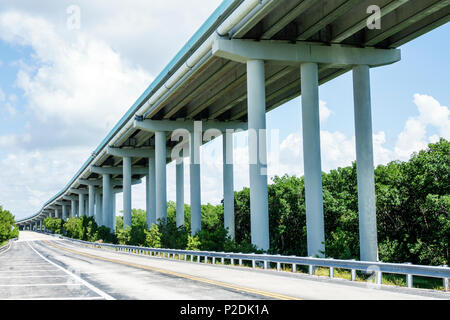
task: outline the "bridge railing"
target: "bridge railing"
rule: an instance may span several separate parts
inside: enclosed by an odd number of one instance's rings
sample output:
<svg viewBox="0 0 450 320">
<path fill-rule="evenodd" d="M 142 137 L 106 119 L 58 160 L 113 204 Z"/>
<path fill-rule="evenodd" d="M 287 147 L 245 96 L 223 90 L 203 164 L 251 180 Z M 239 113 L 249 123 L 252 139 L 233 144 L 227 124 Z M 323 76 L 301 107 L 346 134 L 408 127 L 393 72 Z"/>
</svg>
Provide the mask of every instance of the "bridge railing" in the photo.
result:
<svg viewBox="0 0 450 320">
<path fill-rule="evenodd" d="M 13 239 L 9 239 L 7 243 L 5 245 L 1 246 L 0 247 L 0 252 L 1 254 L 4 250 L 5 251 L 10 248 L 12 242 L 17 240 L 17 238 L 11 238 Z"/>
<path fill-rule="evenodd" d="M 329 276 L 334 278 L 334 269 L 339 269 L 350 270 L 351 274 L 351 281 L 356 280 L 356 271 L 363 271 L 363 272 L 376 275 L 376 283 L 381 285 L 382 273 L 406 275 L 406 287 L 413 288 L 413 276 L 420 276 L 443 279 L 443 286 L 445 291 L 448 291 L 448 278 L 450 278 L 450 269 L 447 265 L 441 266 L 435 266 L 415 265 L 408 263 L 401 264 L 397 263 L 373 262 L 327 258 L 304 257 L 246 253 L 239 253 L 169 249 L 144 247 L 124 245 L 117 245 L 106 243 L 90 242 L 69 238 L 59 235 L 52 235 L 54 236 L 90 247 L 106 249 L 136 255 L 153 256 L 164 258 L 175 259 L 200 263 L 203 259 L 203 263 L 207 263 L 210 261 L 213 265 L 217 262 L 224 264 L 227 262 L 231 265 L 236 265 L 243 266 L 245 262 L 251 264 L 252 268 L 262 267 L 264 269 L 270 269 L 272 264 L 276 266 L 276 271 L 281 271 L 281 264 L 290 265 L 292 272 L 296 272 L 298 266 L 307 266 L 310 275 L 314 274 L 314 268 L 321 267 L 329 268 Z"/>
</svg>

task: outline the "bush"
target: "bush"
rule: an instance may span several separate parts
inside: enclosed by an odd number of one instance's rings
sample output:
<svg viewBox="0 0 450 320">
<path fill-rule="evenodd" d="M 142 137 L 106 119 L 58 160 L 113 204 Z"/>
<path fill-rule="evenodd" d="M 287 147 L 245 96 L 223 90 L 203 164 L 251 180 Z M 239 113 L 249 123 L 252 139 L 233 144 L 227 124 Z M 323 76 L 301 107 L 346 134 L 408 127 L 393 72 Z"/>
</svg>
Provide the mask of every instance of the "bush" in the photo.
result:
<svg viewBox="0 0 450 320">
<path fill-rule="evenodd" d="M 47 229 L 55 233 L 60 234 L 62 233 L 63 223 L 62 219 L 48 217 L 44 219 L 43 223 L 46 229 Z"/>
<path fill-rule="evenodd" d="M 145 230 L 146 238 L 145 242 L 145 246 L 152 248 L 161 248 L 161 239 L 162 235 L 157 224 L 153 224 L 149 231 Z"/>
<path fill-rule="evenodd" d="M 200 250 L 199 248 L 201 244 L 198 236 L 194 236 L 188 235 L 187 246 L 186 245 L 186 250 L 198 251 Z"/>
<path fill-rule="evenodd" d="M 0 244 L 1 244 L 6 241 L 13 238 L 17 238 L 19 235 L 19 230 L 15 223 L 14 216 L 9 211 L 5 210 L 0 205 Z"/>
</svg>

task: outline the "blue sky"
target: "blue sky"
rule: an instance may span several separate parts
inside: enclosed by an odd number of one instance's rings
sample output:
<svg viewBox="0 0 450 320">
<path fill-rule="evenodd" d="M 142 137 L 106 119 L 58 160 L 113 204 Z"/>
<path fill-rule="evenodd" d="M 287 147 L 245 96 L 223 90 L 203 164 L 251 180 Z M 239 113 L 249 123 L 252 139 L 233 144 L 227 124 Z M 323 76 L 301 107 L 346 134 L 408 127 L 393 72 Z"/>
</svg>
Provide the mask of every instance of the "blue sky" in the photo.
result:
<svg viewBox="0 0 450 320">
<path fill-rule="evenodd" d="M 125 112 L 217 6 L 221 1 L 192 0 L 190 4 L 180 0 L 158 0 L 147 2 L 132 0 L 127 2 L 100 0 L 94 2 L 85 0 L 78 1 L 81 11 L 81 29 L 72 31 L 66 27 L 68 1 L 42 0 L 39 6 L 30 6 L 27 0 L 4 0 L 0 6 L 0 182 L 0 205 L 11 211 L 19 218 L 33 214 L 51 197 L 62 189 Z M 442 136 L 450 140 L 449 103 L 449 43 L 450 25 L 447 24 L 401 47 L 403 60 L 395 64 L 371 70 L 371 85 L 375 164 L 382 164 L 394 160 L 407 160 L 412 152 L 417 151 Z M 354 136 L 352 78 L 350 72 L 320 86 L 322 167 L 324 171 L 350 164 L 354 159 Z M 301 126 L 301 98 L 296 98 L 267 114 L 267 128 L 279 130 L 279 161 L 276 165 L 269 162 L 269 175 L 303 174 Z M 221 198 L 221 138 L 202 147 L 202 202 L 220 203 Z M 248 185 L 248 167 L 245 163 L 248 150 L 240 144 L 235 147 L 235 190 Z M 145 185 L 133 186 L 133 207 L 143 208 L 145 204 L 144 192 Z M 168 199 L 175 200 L 175 182 L 174 165 L 168 165 Z M 117 195 L 116 209 L 121 210 L 121 195 Z M 189 202 L 189 185 L 185 189 L 185 199 Z M 189 181 L 187 168 L 184 181 Z"/>
<path fill-rule="evenodd" d="M 413 94 L 418 93 L 430 95 L 446 106 L 450 100 L 450 82 L 449 78 L 450 68 L 450 42 L 442 39 L 449 39 L 450 33 L 450 24 L 447 24 L 401 47 L 402 58 L 400 62 L 387 66 L 371 69 L 371 86 L 373 131 L 385 131 L 387 138 L 386 147 L 393 147 L 397 135 L 403 130 L 403 126 L 408 118 L 419 114 L 413 102 Z M 320 99 L 326 101 L 329 107 L 333 112 L 332 118 L 320 127 L 332 131 L 340 131 L 348 135 L 354 134 L 352 75 L 349 72 L 321 86 L 319 90 Z M 300 96 L 268 114 L 268 126 L 281 129 L 281 137 L 285 137 L 294 130 L 299 130 L 301 121 L 301 101 Z M 436 133 L 435 128 L 430 128 L 431 132 Z"/>
</svg>

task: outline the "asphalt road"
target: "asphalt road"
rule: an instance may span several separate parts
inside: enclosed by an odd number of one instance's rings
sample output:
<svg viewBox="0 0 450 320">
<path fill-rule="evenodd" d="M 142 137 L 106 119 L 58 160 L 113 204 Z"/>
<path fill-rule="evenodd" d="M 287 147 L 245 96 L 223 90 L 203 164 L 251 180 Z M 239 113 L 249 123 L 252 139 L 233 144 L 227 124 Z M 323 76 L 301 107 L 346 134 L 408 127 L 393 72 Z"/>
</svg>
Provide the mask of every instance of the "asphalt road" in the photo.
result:
<svg viewBox="0 0 450 320">
<path fill-rule="evenodd" d="M 216 265 L 209 265 L 151 257 L 146 257 L 83 247 L 68 241 L 41 234 L 26 231 L 20 233 L 19 240 L 13 243 L 10 249 L 0 254 L 0 299 L 91 300 L 99 299 L 196 300 L 212 300 L 312 299 L 450 299 L 450 294 L 426 290 L 370 285 L 342 280 L 298 274 Z"/>
</svg>

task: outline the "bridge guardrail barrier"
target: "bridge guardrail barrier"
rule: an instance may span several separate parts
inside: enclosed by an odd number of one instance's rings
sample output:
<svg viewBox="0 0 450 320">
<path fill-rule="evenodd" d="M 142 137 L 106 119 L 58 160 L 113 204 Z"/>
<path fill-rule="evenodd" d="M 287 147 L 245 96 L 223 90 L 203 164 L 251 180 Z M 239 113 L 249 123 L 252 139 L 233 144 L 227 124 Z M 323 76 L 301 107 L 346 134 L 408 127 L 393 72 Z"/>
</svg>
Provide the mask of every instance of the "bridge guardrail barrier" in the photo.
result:
<svg viewBox="0 0 450 320">
<path fill-rule="evenodd" d="M 12 242 L 17 240 L 17 238 L 11 238 L 13 239 L 9 239 L 7 243 L 4 245 L 0 247 L 0 253 L 1 253 L 6 250 L 10 247 Z"/>
<path fill-rule="evenodd" d="M 120 252 L 131 254 L 153 256 L 158 256 L 164 258 L 175 259 L 178 255 L 178 260 L 182 260 L 181 257 L 186 261 L 194 262 L 194 257 L 196 262 L 200 263 L 203 257 L 203 262 L 215 264 L 218 258 L 223 265 L 227 261 L 232 265 L 237 265 L 242 266 L 244 261 L 251 262 L 252 268 L 256 268 L 257 264 L 262 265 L 263 269 L 269 269 L 271 264 L 276 264 L 276 270 L 281 272 L 281 264 L 287 264 L 292 266 L 292 271 L 296 273 L 298 265 L 304 266 L 308 266 L 309 274 L 313 274 L 314 268 L 319 267 L 329 268 L 329 276 L 334 278 L 334 269 L 343 269 L 351 271 L 351 281 L 356 280 L 356 271 L 371 272 L 376 274 L 376 283 L 381 285 L 382 273 L 406 275 L 406 279 L 407 287 L 412 288 L 413 284 L 413 276 L 421 276 L 442 279 L 444 290 L 448 292 L 448 278 L 450 278 L 450 269 L 447 265 L 441 266 L 435 266 L 415 265 L 408 263 L 396 263 L 374 262 L 350 260 L 345 260 L 329 258 L 302 257 L 264 254 L 199 251 L 173 249 L 153 248 L 124 245 L 117 245 L 106 243 L 91 242 L 69 238 L 60 235 L 50 234 L 61 239 L 67 240 L 96 248 L 108 249 Z"/>
</svg>

